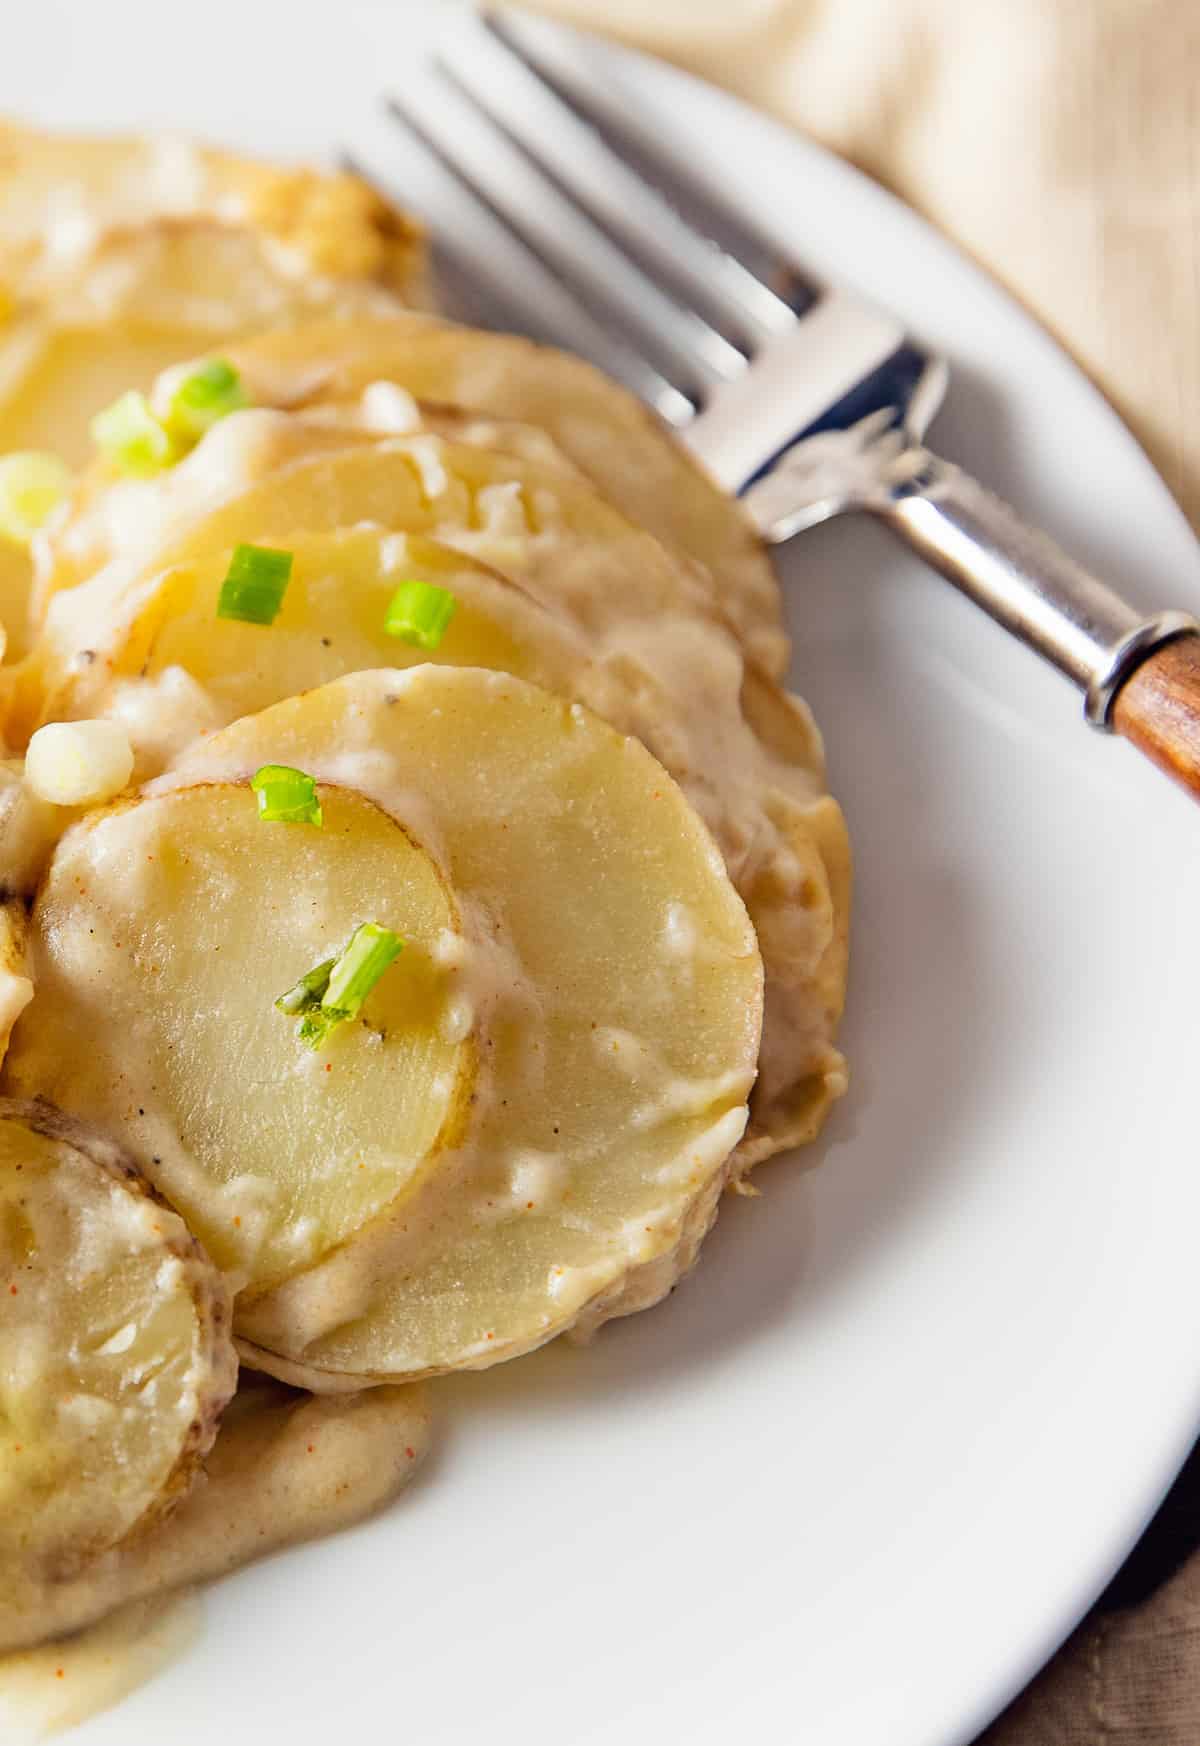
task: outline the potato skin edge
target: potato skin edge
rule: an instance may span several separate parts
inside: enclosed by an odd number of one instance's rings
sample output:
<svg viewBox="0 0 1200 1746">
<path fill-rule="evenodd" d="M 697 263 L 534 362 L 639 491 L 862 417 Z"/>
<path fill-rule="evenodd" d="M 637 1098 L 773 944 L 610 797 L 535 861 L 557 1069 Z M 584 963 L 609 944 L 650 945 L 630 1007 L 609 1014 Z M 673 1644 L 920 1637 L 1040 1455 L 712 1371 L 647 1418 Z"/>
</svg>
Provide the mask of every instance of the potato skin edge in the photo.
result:
<svg viewBox="0 0 1200 1746">
<path fill-rule="evenodd" d="M 164 1249 L 183 1265 L 199 1324 L 202 1358 L 208 1378 L 198 1404 L 198 1410 L 162 1491 L 118 1543 L 125 1543 L 162 1521 L 185 1498 L 217 1436 L 221 1417 L 236 1388 L 239 1364 L 231 1335 L 232 1302 L 223 1278 L 174 1208 L 158 1193 L 118 1145 L 43 1098 L 29 1100 L 0 1096 L 0 1119 L 17 1122 L 45 1138 L 71 1146 L 121 1187 L 165 1210 L 177 1228 L 163 1234 Z M 104 1548 L 80 1547 L 76 1569 Z"/>
</svg>

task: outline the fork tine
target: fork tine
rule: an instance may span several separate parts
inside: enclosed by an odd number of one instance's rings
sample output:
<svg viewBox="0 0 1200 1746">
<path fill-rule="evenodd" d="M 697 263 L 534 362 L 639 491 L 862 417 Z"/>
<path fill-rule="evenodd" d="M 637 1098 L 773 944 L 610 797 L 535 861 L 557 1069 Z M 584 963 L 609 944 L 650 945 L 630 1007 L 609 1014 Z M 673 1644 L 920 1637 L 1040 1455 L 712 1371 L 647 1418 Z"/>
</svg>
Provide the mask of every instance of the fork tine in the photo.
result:
<svg viewBox="0 0 1200 1746">
<path fill-rule="evenodd" d="M 361 120 L 344 153 L 346 164 L 390 197 L 421 212 L 433 230 L 433 250 L 438 278 L 448 280 L 455 315 L 483 326 L 515 332 L 574 351 L 629 388 L 679 430 L 695 417 L 695 407 L 631 348 L 599 326 L 523 244 L 475 198 L 453 172 L 395 112 L 379 112 Z"/>
<path fill-rule="evenodd" d="M 787 329 L 796 318 L 790 307 L 734 257 L 684 223 L 663 196 L 606 145 L 597 131 L 549 84 L 519 38 L 506 31 L 502 15 L 468 15 L 457 21 L 452 35 L 454 77 L 507 135 L 612 237 L 691 306 L 701 308 L 752 350 L 758 343 Z"/>
<path fill-rule="evenodd" d="M 403 104 L 393 92 L 388 102 L 488 208 L 528 246 L 559 280 L 567 284 L 601 323 L 631 334 L 668 379 L 698 405 L 718 382 L 734 379 L 745 367 L 745 358 L 701 318 L 677 305 L 660 290 L 499 131 L 468 94 L 454 82 L 446 65 L 437 65 L 434 76 L 415 81 L 405 88 Z"/>
<path fill-rule="evenodd" d="M 642 182 L 656 188 L 681 221 L 738 262 L 756 283 L 770 288 L 784 306 L 799 315 L 809 308 L 823 288 L 812 278 L 731 201 L 729 187 L 698 166 L 689 141 L 686 147 L 653 111 L 632 97 L 624 82 L 625 70 L 608 56 L 612 46 L 553 20 L 504 6 L 487 6 L 488 25 L 538 76 L 606 142 L 614 156 L 627 163 Z"/>
</svg>

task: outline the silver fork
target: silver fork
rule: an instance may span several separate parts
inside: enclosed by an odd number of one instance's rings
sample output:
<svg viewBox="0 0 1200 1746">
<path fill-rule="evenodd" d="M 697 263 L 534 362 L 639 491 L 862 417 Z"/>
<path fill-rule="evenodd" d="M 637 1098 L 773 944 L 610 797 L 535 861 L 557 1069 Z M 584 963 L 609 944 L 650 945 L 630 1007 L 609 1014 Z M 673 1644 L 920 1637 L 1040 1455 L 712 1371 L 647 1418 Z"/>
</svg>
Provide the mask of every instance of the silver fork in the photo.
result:
<svg viewBox="0 0 1200 1746">
<path fill-rule="evenodd" d="M 1189 789 L 1200 796 L 1200 623 L 1189 613 L 1168 609 L 1147 618 L 964 471 L 932 454 L 922 440 L 948 384 L 946 363 L 916 343 L 895 319 L 838 289 L 806 289 L 796 271 L 741 234 L 728 247 L 715 240 L 732 222 L 690 188 L 685 166 L 665 158 L 649 116 L 633 113 L 590 70 L 587 37 L 507 10 L 459 16 L 442 34 L 433 71 L 388 97 L 388 116 L 412 131 L 451 175 L 439 211 L 446 257 L 485 325 L 513 325 L 583 353 L 643 397 L 724 488 L 739 495 L 766 540 L 775 544 L 846 510 L 871 512 L 1009 631 L 1064 673 L 1083 693 L 1085 718 L 1098 729 L 1120 732 Z M 475 234 L 484 207 L 490 245 L 465 261 L 453 242 L 456 202 L 470 201 Z M 378 145 L 348 154 L 358 170 L 403 197 L 381 133 Z M 681 214 L 684 207 L 699 213 L 697 229 Z"/>
</svg>

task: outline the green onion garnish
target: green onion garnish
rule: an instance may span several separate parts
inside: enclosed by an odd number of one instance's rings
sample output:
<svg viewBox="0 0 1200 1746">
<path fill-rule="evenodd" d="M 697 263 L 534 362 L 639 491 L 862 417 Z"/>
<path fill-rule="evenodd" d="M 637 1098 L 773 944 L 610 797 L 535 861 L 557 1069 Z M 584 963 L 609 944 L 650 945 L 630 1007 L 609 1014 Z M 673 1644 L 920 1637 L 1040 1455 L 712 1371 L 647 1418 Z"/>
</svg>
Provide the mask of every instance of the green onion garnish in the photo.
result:
<svg viewBox="0 0 1200 1746">
<path fill-rule="evenodd" d="M 307 1010 L 302 1017 L 297 1033 L 300 1041 L 315 1052 L 322 1047 L 334 1029 L 351 1016 L 337 1009 L 328 1009 L 319 1005 Z"/>
<path fill-rule="evenodd" d="M 218 599 L 217 616 L 262 625 L 272 624 L 280 609 L 293 564 L 293 553 L 239 543 L 234 550 Z"/>
<path fill-rule="evenodd" d="M 319 1049 L 338 1025 L 356 1016 L 376 983 L 403 949 L 403 938 L 376 923 L 363 923 L 358 927 L 339 956 L 317 965 L 274 1002 L 277 1009 L 291 1016 L 300 1015 L 299 1039 L 314 1050 Z"/>
<path fill-rule="evenodd" d="M 322 826 L 322 808 L 317 796 L 315 779 L 300 770 L 280 765 L 264 765 L 253 774 L 250 785 L 257 797 L 259 815 L 266 822 L 299 823 Z"/>
<path fill-rule="evenodd" d="M 388 634 L 430 651 L 437 649 L 454 614 L 457 603 L 454 595 L 445 590 L 416 579 L 410 579 L 400 584 L 394 594 L 387 610 L 384 627 Z"/>
<path fill-rule="evenodd" d="M 229 414 L 250 405 L 249 397 L 236 370 L 225 359 L 214 359 L 200 366 L 183 380 L 172 395 L 165 421 L 167 428 L 179 438 L 189 444 L 197 442 L 211 426 Z"/>
<path fill-rule="evenodd" d="M 328 985 L 330 975 L 337 961 L 337 957 L 331 957 L 313 968 L 274 1002 L 276 1008 L 289 1016 L 306 1012 L 319 1006 Z"/>
<path fill-rule="evenodd" d="M 136 476 L 150 476 L 163 470 L 179 458 L 179 452 L 172 436 L 154 414 L 144 394 L 130 390 L 93 417 L 90 427 L 93 438 L 106 457 L 123 472 Z"/>
<path fill-rule="evenodd" d="M 11 453 L 0 457 L 0 534 L 22 545 L 26 545 L 70 489 L 71 474 L 65 463 L 54 454 L 31 451 Z"/>
<path fill-rule="evenodd" d="M 323 1009 L 332 1009 L 353 1017 L 358 1013 L 372 988 L 402 950 L 404 943 L 400 935 L 369 921 L 359 926 L 333 968 L 322 1002 Z"/>
</svg>

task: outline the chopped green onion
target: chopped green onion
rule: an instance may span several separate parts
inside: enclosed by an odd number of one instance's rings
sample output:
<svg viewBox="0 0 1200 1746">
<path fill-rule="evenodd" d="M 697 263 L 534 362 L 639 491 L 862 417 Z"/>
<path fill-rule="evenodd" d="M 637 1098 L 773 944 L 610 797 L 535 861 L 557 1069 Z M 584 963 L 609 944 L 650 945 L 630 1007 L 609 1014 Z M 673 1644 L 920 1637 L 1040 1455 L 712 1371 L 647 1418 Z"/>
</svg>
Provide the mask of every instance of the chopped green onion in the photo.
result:
<svg viewBox="0 0 1200 1746">
<path fill-rule="evenodd" d="M 235 548 L 218 598 L 217 617 L 270 626 L 279 612 L 292 569 L 293 553 L 239 543 Z"/>
<path fill-rule="evenodd" d="M 179 457 L 179 451 L 171 434 L 155 416 L 145 396 L 138 391 L 129 391 L 93 417 L 90 428 L 93 439 L 107 458 L 123 472 L 136 476 L 151 476 L 173 464 Z"/>
<path fill-rule="evenodd" d="M 352 1018 L 358 1013 L 372 988 L 403 949 L 404 941 L 397 934 L 374 923 L 363 923 L 358 927 L 335 965 L 322 1001 L 322 1008 L 336 1010 Z"/>
<path fill-rule="evenodd" d="M 454 594 L 419 580 L 409 579 L 400 584 L 392 598 L 387 611 L 384 628 L 388 634 L 430 651 L 438 649 L 456 609 L 457 603 Z"/>
<path fill-rule="evenodd" d="M 190 445 L 198 441 L 212 425 L 229 414 L 250 405 L 249 396 L 237 372 L 225 359 L 214 359 L 200 366 L 182 381 L 171 397 L 164 423 L 175 436 Z"/>
<path fill-rule="evenodd" d="M 291 1016 L 301 1016 L 298 1038 L 313 1050 L 321 1048 L 334 1028 L 358 1014 L 365 1000 L 389 966 L 404 948 L 403 938 L 373 922 L 359 925 L 339 955 L 316 966 L 274 1002 L 277 1009 Z"/>
<path fill-rule="evenodd" d="M 10 453 L 0 457 L 0 534 L 22 545 L 26 545 L 67 493 L 71 484 L 71 474 L 65 463 L 54 454 L 32 451 Z"/>
<path fill-rule="evenodd" d="M 301 823 L 322 826 L 322 808 L 317 796 L 315 779 L 300 770 L 280 765 L 264 765 L 254 773 L 250 785 L 257 797 L 259 815 L 266 822 Z"/>
<path fill-rule="evenodd" d="M 337 961 L 337 957 L 331 957 L 313 968 L 274 1002 L 275 1008 L 289 1015 L 296 1015 L 318 1007 L 327 988 L 330 975 Z"/>
<path fill-rule="evenodd" d="M 301 1042 L 315 1051 L 322 1047 L 334 1029 L 352 1015 L 337 1009 L 328 1009 L 321 1005 L 306 1011 L 298 1028 L 298 1036 Z"/>
</svg>

